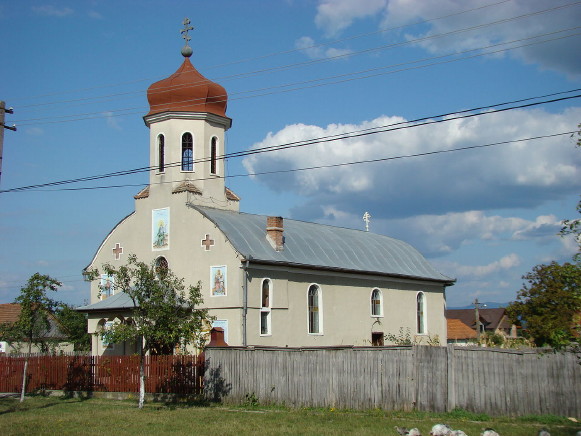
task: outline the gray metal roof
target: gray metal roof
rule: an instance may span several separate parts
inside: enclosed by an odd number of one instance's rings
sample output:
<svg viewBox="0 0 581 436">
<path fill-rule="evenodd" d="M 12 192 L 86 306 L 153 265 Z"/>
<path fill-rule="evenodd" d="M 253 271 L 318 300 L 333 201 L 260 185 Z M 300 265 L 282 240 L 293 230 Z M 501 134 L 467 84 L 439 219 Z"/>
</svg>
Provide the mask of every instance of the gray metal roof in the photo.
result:
<svg viewBox="0 0 581 436">
<path fill-rule="evenodd" d="M 284 219 L 284 249 L 277 252 L 266 239 L 266 216 L 195 206 L 193 207 L 198 210 L 220 229 L 238 252 L 251 261 L 285 264 L 360 272 L 384 274 L 395 276 L 417 278 L 446 282 L 451 285 L 455 280 L 438 272 L 415 248 L 400 240 L 374 233 L 288 219 Z"/>
<path fill-rule="evenodd" d="M 119 293 L 93 304 L 76 308 L 75 310 L 81 312 L 99 311 L 122 310 L 131 309 L 135 307 L 133 302 L 129 295 L 123 292 L 119 292 Z"/>
</svg>

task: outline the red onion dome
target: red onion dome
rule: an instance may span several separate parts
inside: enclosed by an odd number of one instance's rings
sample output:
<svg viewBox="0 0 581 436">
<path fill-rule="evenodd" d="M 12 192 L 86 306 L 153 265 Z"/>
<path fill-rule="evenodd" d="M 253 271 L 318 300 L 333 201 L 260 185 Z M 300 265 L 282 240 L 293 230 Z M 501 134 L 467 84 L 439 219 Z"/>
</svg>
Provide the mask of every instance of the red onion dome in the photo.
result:
<svg viewBox="0 0 581 436">
<path fill-rule="evenodd" d="M 222 86 L 211 81 L 200 74 L 190 62 L 189 57 L 185 57 L 184 62 L 176 72 L 167 78 L 154 83 L 148 88 L 147 96 L 150 107 L 149 115 L 165 112 L 202 112 L 211 113 L 226 118 L 227 92 Z"/>
</svg>

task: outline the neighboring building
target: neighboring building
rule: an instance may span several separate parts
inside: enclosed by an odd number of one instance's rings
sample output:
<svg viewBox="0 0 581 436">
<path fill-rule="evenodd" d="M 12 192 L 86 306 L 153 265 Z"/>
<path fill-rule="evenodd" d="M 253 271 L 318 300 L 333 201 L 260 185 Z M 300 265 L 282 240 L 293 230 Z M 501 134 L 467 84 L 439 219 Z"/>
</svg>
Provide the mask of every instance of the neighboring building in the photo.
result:
<svg viewBox="0 0 581 436">
<path fill-rule="evenodd" d="M 475 309 L 450 309 L 445 311 L 448 329 L 448 343 L 453 343 L 462 344 L 473 343 L 477 337 Z M 485 333 L 489 332 L 503 335 L 506 338 L 517 338 L 517 329 L 515 325 L 511 323 L 504 308 L 479 308 L 480 333 Z"/>
<path fill-rule="evenodd" d="M 41 339 L 53 344 L 49 351 L 60 352 L 70 352 L 74 351 L 74 346 L 68 340 L 67 334 L 56 318 L 51 314 L 48 315 L 49 323 L 49 329 L 43 334 Z M 0 324 L 17 322 L 20 316 L 21 308 L 20 304 L 13 303 L 7 304 L 0 304 Z M 0 342 L 0 353 L 28 353 L 28 343 L 24 342 L 13 342 L 4 340 Z M 32 346 L 32 353 L 39 353 L 47 351 L 34 344 Z"/>
<path fill-rule="evenodd" d="M 402 326 L 421 338 L 436 334 L 446 343 L 445 288 L 455 282 L 434 269 L 417 250 L 404 242 L 386 236 L 271 216 L 262 216 L 239 212 L 239 198 L 224 185 L 225 133 L 233 122 L 226 116 L 227 94 L 223 87 L 206 79 L 194 68 L 189 59 L 190 51 L 181 50 L 185 61 L 173 75 L 150 86 L 147 93 L 150 109 L 144 120 L 150 131 L 149 155 L 151 168 L 149 185 L 135 196 L 135 211 L 120 221 L 101 244 L 87 268 L 100 268 L 102 264 L 123 265 L 131 252 L 141 260 L 167 267 L 191 284 L 201 281 L 204 303 L 216 320 L 213 326 L 223 328 L 226 342 L 231 345 L 316 346 L 381 344 L 385 333 L 397 333 Z M 88 313 L 89 333 L 97 332 L 113 322 L 131 317 L 132 302 L 124 293 L 117 293 L 110 277 L 104 275 L 91 283 L 91 304 L 77 310 Z M 92 354 L 122 354 L 136 352 L 133 344 L 108 344 L 93 336 Z"/>
</svg>

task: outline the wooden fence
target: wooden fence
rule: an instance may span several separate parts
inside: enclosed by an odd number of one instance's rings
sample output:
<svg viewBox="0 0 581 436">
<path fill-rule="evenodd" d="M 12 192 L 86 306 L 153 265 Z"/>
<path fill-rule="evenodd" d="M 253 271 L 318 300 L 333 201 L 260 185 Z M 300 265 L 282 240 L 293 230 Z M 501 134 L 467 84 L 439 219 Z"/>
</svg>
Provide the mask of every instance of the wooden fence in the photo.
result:
<svg viewBox="0 0 581 436">
<path fill-rule="evenodd" d="M 474 412 L 498 415 L 550 414 L 581 417 L 581 362 L 578 355 L 544 353 L 534 350 L 528 351 L 450 346 L 446 347 L 415 346 L 409 347 L 276 348 L 206 348 L 206 395 L 229 403 L 241 403 L 255 398 L 262 404 L 284 404 L 297 407 L 331 407 L 357 409 L 416 410 L 442 412 L 460 408 Z"/>
<path fill-rule="evenodd" d="M 139 356 L 101 356 L 73 355 L 53 356 L 40 355 L 29 357 L 27 392 L 32 392 L 42 389 L 54 390 L 96 392 L 139 392 Z M 196 356 L 145 356 L 146 393 L 171 393 L 187 395 L 202 393 L 203 375 L 203 359 Z M 0 392 L 20 392 L 22 384 L 22 376 L 25 357 L 0 356 Z"/>
</svg>

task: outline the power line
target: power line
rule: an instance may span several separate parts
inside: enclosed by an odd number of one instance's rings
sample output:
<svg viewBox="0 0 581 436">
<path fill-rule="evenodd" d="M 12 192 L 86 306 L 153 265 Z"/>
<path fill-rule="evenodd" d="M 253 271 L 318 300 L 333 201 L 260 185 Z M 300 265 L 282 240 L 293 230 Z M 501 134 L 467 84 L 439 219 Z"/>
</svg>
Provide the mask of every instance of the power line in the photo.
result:
<svg viewBox="0 0 581 436">
<path fill-rule="evenodd" d="M 258 94 L 243 97 L 225 98 L 221 101 L 261 97 L 282 92 L 291 92 L 311 88 L 331 85 L 383 75 L 390 74 L 454 62 L 462 61 L 475 58 L 548 42 L 579 35 L 581 32 L 550 39 L 497 50 L 484 52 L 471 56 L 437 62 L 390 71 L 377 73 L 353 78 L 344 78 L 349 76 L 373 72 L 379 70 L 414 64 L 427 61 L 465 54 L 476 51 L 484 50 L 499 46 L 512 44 L 541 37 L 548 36 L 581 28 L 581 25 L 549 33 L 512 41 L 500 43 L 478 48 L 466 50 L 462 52 L 443 55 L 392 65 L 350 73 L 305 81 L 286 84 L 235 93 L 233 95 L 262 92 Z M 60 118 L 81 117 L 66 120 L 42 121 L 49 119 L 54 119 L 54 116 L 28 119 L 18 120 L 20 126 L 43 124 L 50 124 L 79 121 L 88 119 L 105 118 L 136 114 L 147 109 L 143 106 L 112 110 L 104 110 L 88 113 L 66 115 L 55 117 Z M 340 79 L 332 82 L 316 84 L 271 92 L 265 92 L 273 89 L 288 88 L 294 86 L 312 83 L 331 79 Z M 185 105 L 202 99 L 188 99 L 173 103 L 182 103 Z M 140 112 L 127 112 L 139 109 Z M 37 121 L 34 123 L 25 121 Z"/>
<path fill-rule="evenodd" d="M 507 102 L 489 106 L 482 106 L 478 108 L 428 117 L 424 117 L 409 121 L 349 132 L 338 135 L 333 135 L 271 146 L 226 154 L 219 157 L 221 159 L 240 157 L 261 153 L 276 151 L 333 141 L 349 139 L 381 133 L 446 122 L 454 120 L 468 118 L 546 104 L 558 102 L 581 97 L 580 94 L 518 105 L 490 110 L 493 107 L 504 106 L 512 103 Z M 153 167 L 140 168 L 99 175 L 40 184 L 2 190 L 0 193 L 18 192 L 52 186 L 89 181 L 150 171 Z M 527 99 L 517 100 L 513 102 L 529 101 L 540 97 L 532 97 Z M 181 163 L 176 162 L 165 165 L 169 167 L 178 165 Z M 195 163 L 209 161 L 207 159 L 197 159 Z M 483 111 L 488 108 L 487 112 L 471 113 L 477 110 Z M 563 93 L 553 93 L 546 96 L 558 95 Z M 565 91 L 569 93 L 573 91 Z M 119 187 L 124 185 L 116 185 Z"/>
<path fill-rule="evenodd" d="M 342 54 L 336 56 L 290 64 L 226 76 L 215 78 L 214 80 L 226 81 L 236 78 L 240 78 L 258 75 L 268 72 L 285 71 L 289 69 L 321 63 L 330 61 L 345 57 L 350 57 L 375 51 L 399 47 L 407 45 L 415 44 L 429 40 L 471 31 L 499 24 L 503 24 L 509 22 L 574 6 L 579 5 L 581 1 L 558 6 L 513 17 L 503 19 L 492 22 L 454 30 L 449 32 L 437 34 L 393 44 L 388 44 L 359 51 Z M 138 93 L 143 93 L 143 90 L 130 92 L 114 94 L 104 96 L 92 97 L 56 102 L 39 103 L 34 105 L 22 106 L 20 108 L 27 107 L 84 101 Z M 189 87 L 198 83 L 202 84 L 208 81 L 203 81 L 193 82 L 186 85 L 176 85 L 160 88 L 155 92 L 165 92 L 172 89 L 179 89 L 185 86 Z M 135 107 L 118 110 L 119 111 L 134 110 L 139 108 Z M 535 38 L 535 36 L 527 38 L 516 40 L 518 41 Z M 495 45 L 509 44 L 515 41 L 496 44 Z M 17 120 L 18 123 L 28 120 Z M 551 32 L 544 35 L 553 34 L 556 32 Z M 62 116 L 65 117 L 76 116 L 74 115 Z M 468 51 L 479 50 L 477 49 L 472 49 Z M 79 114 L 82 115 L 92 115 L 90 114 Z M 571 30 L 576 28 L 566 29 Z M 101 111 L 96 114 L 104 112 Z"/>
<path fill-rule="evenodd" d="M 418 21 L 404 25 L 380 29 L 377 31 L 364 33 L 348 37 L 314 45 L 309 47 L 298 48 L 261 55 L 254 57 L 246 58 L 217 65 L 209 66 L 206 69 L 214 69 L 237 64 L 244 63 L 291 53 L 298 52 L 313 48 L 335 44 L 342 42 L 356 39 L 380 33 L 407 28 L 440 20 L 495 6 L 511 1 L 513 0 L 503 0 L 498 2 L 465 10 L 434 18 Z M 156 78 L 149 77 L 130 81 L 111 84 L 107 84 L 84 88 L 63 91 L 55 93 L 45 94 L 23 98 L 23 100 L 29 100 L 44 97 L 62 94 L 89 91 L 102 88 L 120 86 L 152 80 L 156 80 Z M 31 105 L 19 106 L 21 108 L 30 107 Z"/>
<path fill-rule="evenodd" d="M 374 163 L 435 155 L 454 152 L 486 148 L 514 143 L 538 140 L 573 134 L 578 131 L 570 131 L 534 137 L 484 144 L 456 148 L 452 149 L 440 150 L 411 154 L 372 159 L 339 163 L 282 170 L 277 170 L 248 173 L 225 176 L 223 178 L 233 178 L 280 174 L 321 169 L 349 166 L 354 165 Z M 143 186 L 143 184 L 125 184 L 123 185 L 115 185 L 71 188 L 49 189 L 48 190 L 40 189 L 34 189 L 35 191 L 50 192 L 77 191 L 118 188 L 123 187 L 134 187 Z M 192 181 L 200 181 L 207 180 L 210 178 L 203 177 L 190 180 Z M 174 183 L 174 181 L 167 181 L 163 182 L 154 183 L 159 185 L 163 184 Z"/>
</svg>

